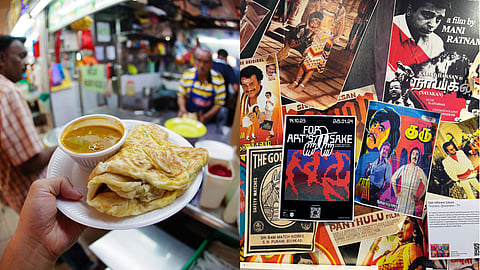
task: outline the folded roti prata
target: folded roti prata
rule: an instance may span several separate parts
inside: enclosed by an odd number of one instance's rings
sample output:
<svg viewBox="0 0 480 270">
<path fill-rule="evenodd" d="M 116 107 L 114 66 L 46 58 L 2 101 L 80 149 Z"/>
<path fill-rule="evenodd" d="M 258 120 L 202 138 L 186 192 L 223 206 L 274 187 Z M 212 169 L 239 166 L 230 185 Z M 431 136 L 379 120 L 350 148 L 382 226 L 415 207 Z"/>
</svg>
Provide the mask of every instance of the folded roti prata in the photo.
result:
<svg viewBox="0 0 480 270">
<path fill-rule="evenodd" d="M 208 160 L 208 153 L 206 149 L 200 148 L 184 147 L 168 142 L 168 133 L 157 125 L 151 124 L 138 124 L 131 132 L 119 152 L 104 162 L 99 163 L 89 176 L 87 184 L 88 191 L 87 196 L 87 203 L 103 213 L 119 217 L 137 215 L 169 205 L 189 187 Z"/>
</svg>

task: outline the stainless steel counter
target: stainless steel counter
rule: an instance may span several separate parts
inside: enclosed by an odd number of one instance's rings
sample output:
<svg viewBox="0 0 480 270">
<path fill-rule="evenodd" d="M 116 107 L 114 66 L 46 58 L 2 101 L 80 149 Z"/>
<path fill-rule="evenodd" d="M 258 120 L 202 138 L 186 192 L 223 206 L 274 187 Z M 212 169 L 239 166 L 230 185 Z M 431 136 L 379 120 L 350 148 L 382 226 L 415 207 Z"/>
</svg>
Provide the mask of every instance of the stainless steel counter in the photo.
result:
<svg viewBox="0 0 480 270">
<path fill-rule="evenodd" d="M 138 111 L 132 111 L 119 108 L 110 107 L 106 106 L 101 106 L 103 107 L 98 107 L 87 112 L 89 114 L 106 114 L 113 115 L 121 119 L 137 120 L 155 123 L 163 126 L 165 121 L 176 116 L 176 112 L 170 111 L 160 112 Z"/>
<path fill-rule="evenodd" d="M 138 120 L 155 123 L 164 126 L 164 123 L 169 119 L 176 117 L 177 113 L 176 111 L 168 111 L 168 110 L 159 112 L 141 111 L 133 111 L 105 106 L 102 106 L 88 111 L 87 114 L 108 114 L 116 116 L 122 119 L 131 119 Z M 214 123 L 209 123 L 211 124 L 207 124 L 207 133 L 203 136 L 196 140 L 214 140 L 229 144 L 230 142 L 231 127 L 222 126 L 218 126 Z"/>
<path fill-rule="evenodd" d="M 222 215 L 225 208 L 222 206 L 216 209 L 210 210 L 200 207 L 191 203 L 190 203 L 181 211 L 184 213 L 198 221 L 225 234 L 236 240 L 240 240 L 239 235 L 238 229 L 234 225 L 225 223 L 222 219 Z"/>
</svg>

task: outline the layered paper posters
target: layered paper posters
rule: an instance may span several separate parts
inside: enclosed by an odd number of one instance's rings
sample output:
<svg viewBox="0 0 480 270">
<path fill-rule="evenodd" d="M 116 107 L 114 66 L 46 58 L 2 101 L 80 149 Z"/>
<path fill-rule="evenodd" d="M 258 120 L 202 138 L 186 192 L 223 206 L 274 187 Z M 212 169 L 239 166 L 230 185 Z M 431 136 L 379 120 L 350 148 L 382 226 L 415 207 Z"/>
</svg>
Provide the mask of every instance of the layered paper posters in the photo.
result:
<svg viewBox="0 0 480 270">
<path fill-rule="evenodd" d="M 256 50 L 271 20 L 273 13 L 280 1 L 276 0 L 240 0 L 241 11 L 240 34 L 240 51 L 242 59 L 253 57 Z"/>
<path fill-rule="evenodd" d="M 302 103 L 289 100 L 290 102 L 285 102 L 286 98 L 282 103 L 282 108 L 283 116 L 288 115 L 333 115 L 356 116 L 356 140 L 355 144 L 356 148 L 355 155 L 355 160 L 357 160 L 360 152 L 361 143 L 363 136 L 363 132 L 366 120 L 368 105 L 369 100 L 377 100 L 374 85 L 369 85 L 367 86 L 340 93 L 337 104 L 325 110 L 320 110 Z"/>
<path fill-rule="evenodd" d="M 244 255 L 272 254 L 298 252 L 313 252 L 314 246 L 316 223 L 301 221 L 280 220 L 278 217 L 279 205 L 279 193 L 281 173 L 282 152 L 282 148 L 278 146 L 271 147 L 247 148 L 247 162 L 245 224 L 245 236 Z"/>
<path fill-rule="evenodd" d="M 284 264 L 292 265 L 301 264 L 309 264 L 318 266 L 325 265 L 335 265 L 335 267 L 345 264 L 338 248 L 333 241 L 332 234 L 327 229 L 325 223 L 318 223 L 315 235 L 315 248 L 313 252 L 282 253 L 278 253 L 274 255 L 253 255 L 245 258 L 245 262 L 254 263 L 277 264 L 277 266 Z"/>
<path fill-rule="evenodd" d="M 361 215 L 356 215 L 353 222 L 347 222 L 329 223 L 326 225 L 327 229 L 332 235 L 335 242 L 338 246 L 342 246 L 365 240 L 388 235 L 398 232 L 404 222 L 405 216 L 398 213 L 382 210 L 377 211 Z"/>
<path fill-rule="evenodd" d="M 426 226 L 427 220 L 418 219 L 411 217 L 406 217 L 400 227 L 397 233 L 381 237 L 361 241 L 357 259 L 357 265 L 370 266 L 368 265 L 376 266 L 380 269 L 388 268 L 397 270 L 406 269 L 444 269 L 446 264 L 442 261 L 433 261 L 428 259 L 428 251 L 427 230 Z"/>
<path fill-rule="evenodd" d="M 449 1 L 447 5 L 435 2 L 429 6 L 421 5 L 417 10 L 413 5 L 409 7 L 409 0 L 397 0 L 393 20 L 385 87 L 383 101 L 394 104 L 442 113 L 441 120 L 451 122 L 465 120 L 464 116 L 471 117 L 473 112 L 478 110 L 478 100 L 472 101 L 472 90 L 468 83 L 468 71 L 480 49 L 479 0 L 461 0 Z M 430 12 L 429 18 L 421 19 L 421 12 Z"/>
</svg>

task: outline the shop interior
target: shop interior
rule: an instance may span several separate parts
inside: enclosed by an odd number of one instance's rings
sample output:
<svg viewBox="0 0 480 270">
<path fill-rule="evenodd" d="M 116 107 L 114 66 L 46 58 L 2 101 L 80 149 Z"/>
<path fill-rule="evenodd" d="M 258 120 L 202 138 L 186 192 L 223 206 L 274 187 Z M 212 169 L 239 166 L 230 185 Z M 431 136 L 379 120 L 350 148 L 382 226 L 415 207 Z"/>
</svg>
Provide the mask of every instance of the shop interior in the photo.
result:
<svg viewBox="0 0 480 270">
<path fill-rule="evenodd" d="M 122 0 L 106 1 L 44 1 L 14 1 L 7 7 L 9 23 L 3 33 L 27 38 L 25 45 L 29 53 L 29 67 L 24 79 L 18 83 L 31 110 L 35 125 L 47 148 L 56 146 L 58 134 L 64 125 L 73 119 L 87 114 L 110 114 L 119 118 L 149 122 L 164 126 L 166 121 L 177 116 L 178 108 L 176 99 L 180 76 L 193 65 L 193 52 L 197 46 L 205 46 L 211 50 L 213 59 L 217 58 L 217 51 L 222 48 L 228 52 L 228 63 L 238 75 L 240 59 L 239 45 L 239 1 L 225 1 L 126 1 Z M 201 188 L 192 201 L 184 208 L 164 221 L 139 229 L 113 231 L 88 228 L 79 241 L 87 256 L 95 263 L 92 269 L 119 269 L 117 265 L 131 269 L 128 265 L 139 266 L 138 261 L 145 261 L 144 270 L 153 265 L 158 269 L 162 265 L 171 269 L 187 269 L 209 250 L 218 257 L 230 260 L 229 264 L 238 265 L 239 243 L 237 223 L 239 162 L 235 160 L 235 134 L 232 130 L 232 123 L 227 123 L 225 118 L 220 117 L 206 126 L 206 131 L 186 137 L 187 141 L 194 145 L 207 145 L 209 152 L 219 146 L 225 148 L 212 155 L 232 163 L 233 175 L 218 203 L 204 208 L 200 202 Z M 11 234 L 15 229 L 17 217 L 15 213 L 5 218 Z M 59 261 L 55 269 L 77 269 L 70 263 Z M 113 257 L 104 250 L 117 249 L 118 255 Z M 8 240 L 0 246 L 2 253 Z M 121 256 L 127 252 L 132 256 Z M 145 249 L 144 245 L 155 247 Z"/>
</svg>

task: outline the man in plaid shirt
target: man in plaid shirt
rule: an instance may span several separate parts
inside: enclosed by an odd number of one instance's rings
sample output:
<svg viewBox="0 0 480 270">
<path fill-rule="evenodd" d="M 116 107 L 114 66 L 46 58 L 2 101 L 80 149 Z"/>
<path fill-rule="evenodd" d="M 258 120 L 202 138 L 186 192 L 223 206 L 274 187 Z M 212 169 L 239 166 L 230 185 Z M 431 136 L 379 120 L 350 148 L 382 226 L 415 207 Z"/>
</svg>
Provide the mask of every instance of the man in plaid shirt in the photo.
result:
<svg viewBox="0 0 480 270">
<path fill-rule="evenodd" d="M 36 131 L 30 110 L 20 90 L 15 83 L 22 79 L 27 67 L 27 52 L 24 46 L 25 38 L 6 36 L 0 36 L 0 178 L 1 190 L 3 194 L 3 201 L 7 203 L 12 209 L 19 213 L 21 209 L 30 186 L 35 179 L 46 177 L 46 167 L 55 148 L 46 149 Z"/>
</svg>

